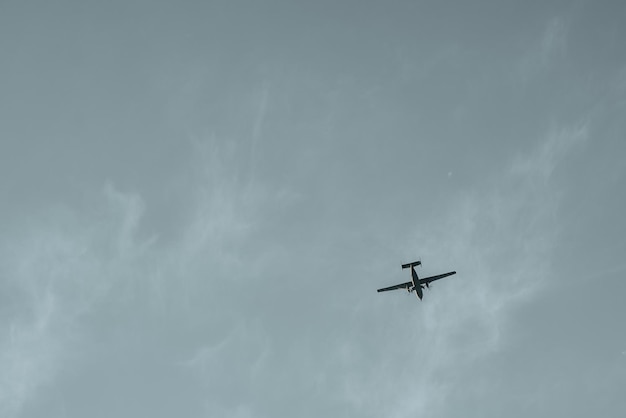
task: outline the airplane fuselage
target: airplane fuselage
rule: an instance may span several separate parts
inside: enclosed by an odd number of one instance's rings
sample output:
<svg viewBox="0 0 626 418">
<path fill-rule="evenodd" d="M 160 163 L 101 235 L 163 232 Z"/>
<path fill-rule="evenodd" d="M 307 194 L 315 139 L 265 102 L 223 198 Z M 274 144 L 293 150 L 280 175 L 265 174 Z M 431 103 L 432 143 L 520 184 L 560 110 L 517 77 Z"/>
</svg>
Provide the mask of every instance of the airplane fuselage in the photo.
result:
<svg viewBox="0 0 626 418">
<path fill-rule="evenodd" d="M 419 283 L 419 279 L 414 267 L 412 265 L 411 269 L 413 286 L 413 290 L 415 290 L 417 298 L 418 297 L 421 301 L 423 297 L 423 293 L 421 284 Z"/>
</svg>

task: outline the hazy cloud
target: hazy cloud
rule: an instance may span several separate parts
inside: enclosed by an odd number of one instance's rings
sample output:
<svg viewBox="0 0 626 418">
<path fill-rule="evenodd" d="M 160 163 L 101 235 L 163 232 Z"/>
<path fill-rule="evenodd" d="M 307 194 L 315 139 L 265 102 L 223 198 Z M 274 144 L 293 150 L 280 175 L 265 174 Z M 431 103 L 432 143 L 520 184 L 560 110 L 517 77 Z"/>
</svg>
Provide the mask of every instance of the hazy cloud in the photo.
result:
<svg viewBox="0 0 626 418">
<path fill-rule="evenodd" d="M 192 417 L 449 416 L 623 416 L 626 338 L 620 331 L 623 309 L 624 156 L 622 6 L 591 3 L 524 5 L 393 2 L 389 4 L 236 4 L 229 2 L 142 5 L 115 1 L 75 8 L 7 4 L 0 15 L 0 59 L 10 64 L 0 79 L 0 192 L 0 414 L 10 418 L 108 416 Z M 457 275 L 435 283 L 422 301 L 401 291 L 378 294 L 375 289 L 409 279 L 400 263 L 422 259 L 421 277 L 456 269 Z"/>
<path fill-rule="evenodd" d="M 557 63 L 559 59 L 563 59 L 567 51 L 568 24 L 566 18 L 562 17 L 554 17 L 548 21 L 540 38 L 535 40 L 535 45 L 531 44 L 530 48 L 522 58 L 520 64 L 519 69 L 522 79 L 526 81 L 538 75 L 540 75 L 548 71 Z"/>
</svg>

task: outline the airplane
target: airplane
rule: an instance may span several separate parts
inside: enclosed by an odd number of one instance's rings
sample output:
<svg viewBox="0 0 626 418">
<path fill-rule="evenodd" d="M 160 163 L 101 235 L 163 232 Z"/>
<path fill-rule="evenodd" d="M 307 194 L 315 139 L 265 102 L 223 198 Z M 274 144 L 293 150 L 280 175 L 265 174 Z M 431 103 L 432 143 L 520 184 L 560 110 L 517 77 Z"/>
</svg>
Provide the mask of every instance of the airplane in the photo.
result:
<svg viewBox="0 0 626 418">
<path fill-rule="evenodd" d="M 421 261 L 416 261 L 411 263 L 403 264 L 401 269 L 411 268 L 412 281 L 384 288 L 378 289 L 377 292 L 381 292 L 404 288 L 410 293 L 414 290 L 418 298 L 422 301 L 423 295 L 423 289 L 430 288 L 429 284 L 434 281 L 456 274 L 456 271 L 454 271 L 442 274 L 421 279 L 419 279 L 414 267 L 421 265 Z"/>
</svg>

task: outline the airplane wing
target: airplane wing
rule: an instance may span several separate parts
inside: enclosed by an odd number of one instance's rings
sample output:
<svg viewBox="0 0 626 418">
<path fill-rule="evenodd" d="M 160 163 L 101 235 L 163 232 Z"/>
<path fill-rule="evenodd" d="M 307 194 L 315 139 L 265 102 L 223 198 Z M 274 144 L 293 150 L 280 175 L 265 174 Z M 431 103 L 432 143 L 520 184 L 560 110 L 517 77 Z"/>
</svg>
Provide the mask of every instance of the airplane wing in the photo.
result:
<svg viewBox="0 0 626 418">
<path fill-rule="evenodd" d="M 411 282 L 407 282 L 405 283 L 404 283 L 388 287 L 380 289 L 377 290 L 377 292 L 389 291 L 392 290 L 404 288 L 405 289 L 414 284 Z"/>
<path fill-rule="evenodd" d="M 453 272 L 450 272 L 438 275 L 425 278 L 421 279 L 419 279 L 419 283 L 421 284 L 425 284 L 430 283 L 437 280 L 456 274 L 456 271 L 451 271 Z"/>
</svg>

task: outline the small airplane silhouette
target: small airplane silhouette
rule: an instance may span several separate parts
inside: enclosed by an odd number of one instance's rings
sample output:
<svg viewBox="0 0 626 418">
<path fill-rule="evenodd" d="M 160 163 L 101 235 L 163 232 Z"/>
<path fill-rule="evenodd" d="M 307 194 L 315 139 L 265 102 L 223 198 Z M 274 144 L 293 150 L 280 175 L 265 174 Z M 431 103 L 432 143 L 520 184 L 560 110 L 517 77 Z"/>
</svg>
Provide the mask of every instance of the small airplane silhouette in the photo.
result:
<svg viewBox="0 0 626 418">
<path fill-rule="evenodd" d="M 416 261 L 411 263 L 403 264 L 401 269 L 411 268 L 412 280 L 408 282 L 384 288 L 378 289 L 377 292 L 381 292 L 404 288 L 410 293 L 411 292 L 415 291 L 418 298 L 422 301 L 423 295 L 423 289 L 430 288 L 429 284 L 434 281 L 456 274 L 456 271 L 454 271 L 442 274 L 421 279 L 419 279 L 414 267 L 421 265 L 421 261 Z"/>
</svg>

